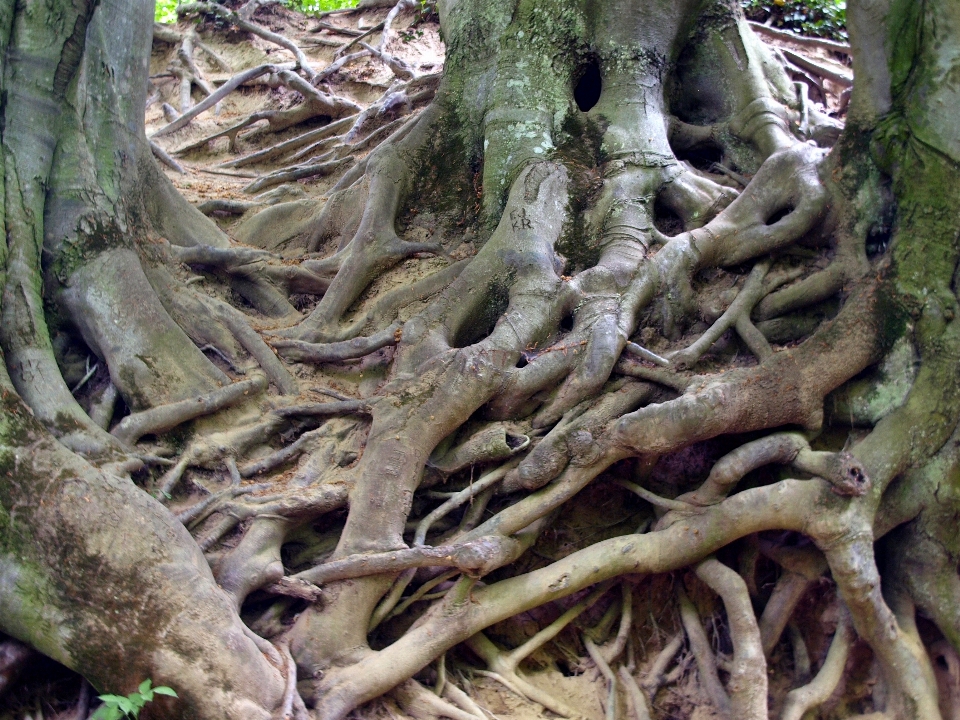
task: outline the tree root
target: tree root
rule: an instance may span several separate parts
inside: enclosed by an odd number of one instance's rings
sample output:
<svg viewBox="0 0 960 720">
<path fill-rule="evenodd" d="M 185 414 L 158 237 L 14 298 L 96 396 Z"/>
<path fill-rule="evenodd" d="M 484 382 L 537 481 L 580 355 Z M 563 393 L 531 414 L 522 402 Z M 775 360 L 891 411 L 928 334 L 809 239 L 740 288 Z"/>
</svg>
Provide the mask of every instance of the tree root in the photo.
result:
<svg viewBox="0 0 960 720">
<path fill-rule="evenodd" d="M 238 382 L 192 400 L 186 400 L 154 408 L 127 416 L 110 433 L 125 445 L 133 445 L 144 435 L 165 432 L 183 423 L 237 404 L 262 392 L 266 387 L 265 378 L 261 377 Z"/>
<path fill-rule="evenodd" d="M 761 261 L 754 266 L 737 298 L 717 321 L 694 343 L 685 349 L 671 355 L 670 360 L 673 366 L 681 370 L 692 368 L 706 351 L 731 327 L 735 327 L 738 333 L 750 349 L 761 361 L 772 355 L 772 350 L 766 340 L 752 324 L 749 317 L 754 306 L 759 300 L 763 291 L 763 281 L 770 266 L 770 261 Z"/>
<path fill-rule="evenodd" d="M 244 30 L 282 47 L 294 55 L 298 69 L 302 70 L 310 80 L 314 81 L 316 74 L 309 60 L 302 50 L 286 37 L 270 31 L 249 19 L 222 6 L 211 2 L 198 1 L 198 2 L 183 3 L 176 8 L 179 16 L 202 13 L 215 16 Z"/>
<path fill-rule="evenodd" d="M 778 580 L 764 609 L 759 624 L 764 654 L 769 657 L 800 600 L 813 583 L 823 575 L 827 568 L 827 564 L 821 553 L 812 548 L 768 548 L 765 553 L 782 564 L 785 570 Z"/>
<path fill-rule="evenodd" d="M 282 159 L 293 153 L 306 147 L 311 147 L 315 150 L 320 149 L 319 143 L 336 138 L 341 131 L 350 128 L 359 115 L 350 115 L 317 129 L 309 131 L 298 136 L 256 152 L 222 163 L 217 167 L 224 168 L 238 168 Z M 194 144 L 185 147 L 177 152 L 186 152 L 200 147 L 216 137 L 212 136 Z"/>
<path fill-rule="evenodd" d="M 823 38 L 806 36 L 780 30 L 760 23 L 747 21 L 749 26 L 756 33 L 802 46 L 814 48 L 825 49 L 842 55 L 851 56 L 851 48 L 849 44 Z"/>
<path fill-rule="evenodd" d="M 446 717 L 452 720 L 483 720 L 482 716 L 478 717 L 473 714 L 445 701 L 425 688 L 416 681 L 411 679 L 401 684 L 392 691 L 392 695 L 396 698 L 404 710 L 418 720 L 432 720 L 439 716 Z"/>
<path fill-rule="evenodd" d="M 395 322 L 382 330 L 368 337 L 358 337 L 348 340 L 324 344 L 308 343 L 302 341 L 277 339 L 271 341 L 271 345 L 277 349 L 283 356 L 293 361 L 317 363 L 336 362 L 364 357 L 384 347 L 396 345 L 400 341 L 401 323 Z"/>
<path fill-rule="evenodd" d="M 193 119 L 209 108 L 213 107 L 225 97 L 245 83 L 262 76 L 278 72 L 281 66 L 270 64 L 264 64 L 236 74 L 201 102 L 184 112 L 178 117 L 152 134 L 151 139 L 165 136 L 173 133 L 189 124 Z M 183 152 L 191 147 L 176 151 L 176 155 Z"/>
<path fill-rule="evenodd" d="M 824 702 L 830 697 L 842 677 L 849 651 L 855 636 L 849 616 L 845 609 L 841 612 L 840 620 L 823 665 L 817 675 L 809 684 L 791 691 L 787 696 L 781 716 L 781 720 L 801 720 L 806 713 Z"/>
<path fill-rule="evenodd" d="M 262 177 L 242 189 L 244 193 L 255 194 L 284 183 L 330 175 L 353 163 L 353 159 L 348 157 L 341 159 L 294 166 Z"/>
<path fill-rule="evenodd" d="M 564 717 L 576 717 L 576 712 L 570 709 L 563 701 L 544 691 L 522 677 L 517 672 L 517 667 L 522 657 L 514 660 L 513 653 L 506 656 L 488 639 L 481 632 L 466 640 L 465 644 L 483 660 L 490 670 L 477 672 L 500 683 L 522 698 L 538 703 L 553 712 Z M 583 607 L 558 629 L 557 633 L 586 608 Z"/>
<path fill-rule="evenodd" d="M 651 720 L 650 710 L 647 699 L 639 687 L 635 679 L 624 665 L 618 669 L 618 675 L 625 688 L 635 720 Z"/>
<path fill-rule="evenodd" d="M 696 659 L 700 683 L 711 703 L 723 716 L 732 717 L 730 700 L 721 683 L 717 671 L 717 663 L 695 607 L 682 589 L 678 589 L 678 601 L 682 623 L 687 636 L 691 651 Z"/>
<path fill-rule="evenodd" d="M 831 483 L 836 494 L 862 496 L 871 488 L 864 465 L 846 452 L 834 453 L 812 451 L 805 437 L 798 433 L 777 433 L 743 445 L 722 458 L 714 465 L 706 481 L 695 491 L 681 495 L 676 502 L 690 504 L 686 512 L 695 511 L 694 508 L 713 504 L 725 498 L 744 476 L 762 466 L 773 463 L 788 464 L 799 470 L 809 472 Z M 661 519 L 659 526 L 663 527 L 674 521 L 674 516 L 668 515 Z M 682 513 L 684 508 L 676 508 Z"/>
<path fill-rule="evenodd" d="M 746 586 L 742 578 L 733 570 L 727 567 L 713 557 L 697 564 L 696 575 L 723 598 L 734 649 L 734 656 L 728 684 L 731 717 L 753 720 L 764 720 L 768 717 L 767 708 L 767 668 L 760 633 Z"/>
<path fill-rule="evenodd" d="M 422 567 L 452 567 L 472 576 L 479 577 L 504 564 L 505 558 L 517 555 L 515 541 L 505 540 L 497 535 L 453 545 L 436 547 L 422 546 L 387 553 L 353 556 L 326 563 L 300 573 L 293 577 L 319 586 L 335 581 Z"/>
</svg>

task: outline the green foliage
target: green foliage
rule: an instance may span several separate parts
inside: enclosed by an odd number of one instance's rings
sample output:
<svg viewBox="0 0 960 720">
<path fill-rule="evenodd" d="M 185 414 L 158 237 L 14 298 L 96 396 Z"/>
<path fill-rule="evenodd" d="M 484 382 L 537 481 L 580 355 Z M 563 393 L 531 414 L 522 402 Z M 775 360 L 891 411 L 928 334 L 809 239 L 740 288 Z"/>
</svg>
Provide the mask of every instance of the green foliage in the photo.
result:
<svg viewBox="0 0 960 720">
<path fill-rule="evenodd" d="M 155 21 L 161 23 L 172 23 L 177 21 L 176 7 L 179 0 L 156 0 L 155 5 Z"/>
<path fill-rule="evenodd" d="M 308 15 L 314 15 L 328 11 L 356 7 L 358 0 L 280 0 L 280 2 L 290 8 Z M 172 23 L 177 21 L 176 7 L 181 0 L 156 0 L 155 9 L 155 21 L 162 23 Z"/>
<path fill-rule="evenodd" d="M 358 0 L 282 0 L 286 6 L 308 15 L 313 15 L 333 10 L 356 7 Z"/>
<path fill-rule="evenodd" d="M 740 0 L 746 15 L 750 20 L 766 23 L 768 19 L 773 27 L 841 40 L 846 38 L 846 0 Z"/>
<path fill-rule="evenodd" d="M 92 716 L 90 720 L 119 720 L 123 718 L 137 718 L 141 709 L 149 702 L 153 700 L 155 695 L 164 695 L 174 697 L 178 697 L 174 690 L 166 686 L 151 687 L 153 682 L 149 679 L 145 679 L 138 687 L 138 691 L 125 696 L 107 694 L 98 696 L 104 703 Z"/>
</svg>

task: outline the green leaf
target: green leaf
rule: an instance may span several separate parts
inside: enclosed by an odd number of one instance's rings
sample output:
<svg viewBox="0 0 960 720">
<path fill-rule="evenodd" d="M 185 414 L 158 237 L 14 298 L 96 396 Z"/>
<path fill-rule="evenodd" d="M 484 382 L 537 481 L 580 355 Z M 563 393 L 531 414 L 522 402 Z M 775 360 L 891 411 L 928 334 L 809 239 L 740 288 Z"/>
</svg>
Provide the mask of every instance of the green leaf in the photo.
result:
<svg viewBox="0 0 960 720">
<path fill-rule="evenodd" d="M 132 714 L 134 710 L 134 706 L 132 702 L 127 697 L 117 696 L 113 696 L 116 698 L 115 702 L 118 707 L 126 714 Z"/>
<path fill-rule="evenodd" d="M 148 678 L 141 683 L 138 688 L 138 692 L 145 695 L 151 690 L 152 681 Z"/>
<path fill-rule="evenodd" d="M 90 720 L 120 720 L 122 713 L 114 704 L 105 704 L 99 707 Z"/>
<path fill-rule="evenodd" d="M 177 693 L 171 688 L 166 686 L 158 686 L 153 689 L 154 692 L 159 695 L 164 695 L 174 697 L 178 697 Z"/>
</svg>

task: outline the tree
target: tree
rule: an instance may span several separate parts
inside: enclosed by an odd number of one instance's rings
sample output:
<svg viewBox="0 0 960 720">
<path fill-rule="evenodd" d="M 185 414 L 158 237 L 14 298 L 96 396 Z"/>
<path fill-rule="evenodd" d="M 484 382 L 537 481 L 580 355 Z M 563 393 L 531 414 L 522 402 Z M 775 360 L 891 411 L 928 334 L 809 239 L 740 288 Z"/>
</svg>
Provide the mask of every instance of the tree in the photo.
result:
<svg viewBox="0 0 960 720">
<path fill-rule="evenodd" d="M 895 718 L 939 718 L 937 684 L 915 620 L 919 608 L 958 651 L 956 497 L 960 408 L 960 322 L 954 285 L 960 238 L 959 5 L 948 0 L 851 2 L 848 13 L 856 81 L 845 129 L 811 107 L 730 0 L 621 0 L 599 3 L 458 0 L 438 4 L 448 59 L 431 105 L 346 171 L 311 223 L 304 256 L 296 263 L 234 242 L 179 196 L 155 165 L 143 128 L 151 2 L 28 1 L 0 5 L 3 259 L 0 474 L 0 628 L 113 692 L 130 692 L 145 678 L 176 688 L 181 699 L 152 703 L 179 718 L 301 716 L 335 719 L 388 691 L 454 718 L 481 714 L 468 696 L 448 682 L 443 701 L 409 679 L 461 642 L 516 691 L 562 715 L 572 711 L 516 669 L 531 644 L 506 653 L 482 633 L 489 626 L 535 607 L 572 597 L 536 642 L 544 641 L 620 581 L 623 631 L 607 645 L 583 642 L 613 688 L 622 683 L 639 718 L 650 712 L 631 672 L 610 667 L 624 651 L 633 592 L 645 576 L 690 570 L 722 599 L 734 654 L 724 689 L 696 609 L 678 581 L 677 603 L 705 694 L 723 714 L 767 717 L 767 661 L 805 589 L 828 569 L 846 610 L 820 675 L 788 698 L 785 717 L 798 717 L 828 696 L 839 680 L 854 630 L 873 650 L 885 689 L 875 708 Z M 595 542 L 548 563 L 527 553 L 581 490 L 599 482 L 619 483 L 659 510 L 648 530 Z M 302 379 L 312 363 L 361 357 L 392 347 L 383 382 L 363 384 L 364 396 L 319 401 Z M 359 319 L 348 312 L 386 270 L 417 253 L 447 254 L 465 236 L 477 252 L 406 287 L 377 295 Z M 104 393 L 82 408 L 64 380 L 57 349 L 78 337 L 110 371 Z M 749 538 L 785 569 L 759 620 L 751 603 L 749 562 L 738 572 L 721 561 Z M 176 516 L 163 506 L 190 468 L 226 469 L 236 483 Z M 321 525 L 337 543 L 332 558 L 286 578 L 280 548 L 299 533 L 315 540 Z M 631 481 L 707 446 L 724 449 L 701 476 L 689 468 L 659 495 Z M 332 118 L 356 111 L 314 89 L 317 72 L 303 63 L 268 68 Z M 420 209 L 437 212 L 443 242 L 404 240 L 397 228 Z M 214 271 L 233 294 L 203 294 L 183 280 L 183 265 Z M 430 603 L 397 603 L 413 584 L 447 592 Z M 746 351 L 737 357 L 706 352 L 731 329 Z M 769 473 L 737 491 L 745 475 L 773 463 L 793 468 L 782 479 Z M 261 612 L 258 635 L 240 620 L 240 608 L 252 598 Z M 431 511 L 427 494 L 450 477 L 456 491 Z M 469 501 L 461 520 L 426 541 L 430 528 Z M 323 296 L 304 316 L 289 302 L 292 292 Z M 202 1 L 180 9 L 250 22 Z M 276 471 L 302 451 L 309 458 L 291 478 Z M 277 625 L 295 602 L 306 603 L 291 626 Z M 370 644 L 371 630 L 393 615 L 397 619 Z M 195 539 L 183 525 L 211 516 Z M 175 459 L 153 452 L 171 436 Z M 401 323 L 397 310 L 429 298 Z M 683 158 L 722 160 L 698 170 Z M 882 538 L 882 582 L 873 545 Z"/>
</svg>

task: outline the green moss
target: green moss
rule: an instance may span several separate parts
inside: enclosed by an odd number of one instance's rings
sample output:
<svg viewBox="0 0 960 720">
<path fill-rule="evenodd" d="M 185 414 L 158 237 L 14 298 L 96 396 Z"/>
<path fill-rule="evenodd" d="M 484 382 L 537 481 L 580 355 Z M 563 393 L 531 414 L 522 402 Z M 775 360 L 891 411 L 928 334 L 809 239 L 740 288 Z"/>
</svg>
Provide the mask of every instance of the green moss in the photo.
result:
<svg viewBox="0 0 960 720">
<path fill-rule="evenodd" d="M 908 90 L 911 83 L 911 78 L 921 70 L 916 60 L 922 56 L 922 43 L 923 25 L 926 3 L 922 0 L 892 0 L 887 25 L 890 36 L 889 46 L 891 50 L 890 64 L 891 76 L 891 88 L 895 96 L 903 96 Z"/>
<path fill-rule="evenodd" d="M 951 286 L 957 265 L 960 224 L 957 209 L 960 205 L 960 169 L 951 161 L 919 141 L 911 138 L 900 150 L 895 177 L 894 190 L 897 197 L 899 209 L 893 249 L 893 256 L 898 288 L 902 294 L 911 296 L 914 302 L 922 305 L 934 293 L 954 298 Z"/>
<path fill-rule="evenodd" d="M 129 239 L 116 224 L 105 222 L 97 218 L 83 218 L 79 221 L 76 235 L 69 238 L 59 249 L 51 268 L 61 283 L 65 283 L 75 271 L 102 252 L 109 249 L 130 247 Z"/>
</svg>

